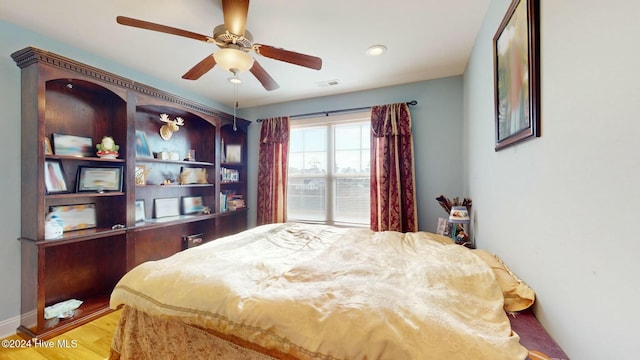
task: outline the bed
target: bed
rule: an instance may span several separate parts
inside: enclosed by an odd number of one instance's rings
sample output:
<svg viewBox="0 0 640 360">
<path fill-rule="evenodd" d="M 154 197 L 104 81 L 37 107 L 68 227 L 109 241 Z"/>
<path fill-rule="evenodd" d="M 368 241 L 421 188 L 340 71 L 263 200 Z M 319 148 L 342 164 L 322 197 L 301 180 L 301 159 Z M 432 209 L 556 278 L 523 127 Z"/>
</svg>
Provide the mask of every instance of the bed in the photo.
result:
<svg viewBox="0 0 640 360">
<path fill-rule="evenodd" d="M 533 292 L 515 277 L 516 285 L 507 293 L 493 265 L 471 250 L 451 243 L 448 238 L 425 232 L 408 233 L 386 232 L 293 223 L 264 225 L 183 251 L 165 259 L 140 264 L 125 275 L 114 288 L 110 303 L 111 308 L 122 308 L 122 316 L 113 338 L 110 359 L 447 359 L 526 359 L 530 352 L 520 343 L 519 334 L 513 332 L 505 310 L 508 303 L 518 309 L 528 307 L 533 301 Z"/>
</svg>

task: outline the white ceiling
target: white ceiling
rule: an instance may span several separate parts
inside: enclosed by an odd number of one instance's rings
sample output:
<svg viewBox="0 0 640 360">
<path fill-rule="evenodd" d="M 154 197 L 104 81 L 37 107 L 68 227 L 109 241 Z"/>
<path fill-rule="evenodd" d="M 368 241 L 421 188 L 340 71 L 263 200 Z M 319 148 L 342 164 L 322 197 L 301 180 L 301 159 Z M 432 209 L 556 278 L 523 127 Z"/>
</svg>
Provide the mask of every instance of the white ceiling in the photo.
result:
<svg viewBox="0 0 640 360">
<path fill-rule="evenodd" d="M 317 71 L 252 54 L 281 87 L 268 93 L 249 72 L 239 74 L 244 81 L 238 88 L 239 107 L 243 108 L 340 93 L 345 93 L 462 74 L 490 0 L 398 0 L 394 1 L 370 0 L 255 0 L 250 3 L 247 28 L 253 35 L 255 42 L 323 58 L 323 68 Z M 162 24 L 210 36 L 215 26 L 223 23 L 220 0 L 56 0 L 0 0 L 0 18 L 106 58 L 232 107 L 234 102 L 233 85 L 226 80 L 233 74 L 216 67 L 196 81 L 184 80 L 180 77 L 198 62 L 218 48 L 213 44 L 117 24 L 115 18 L 120 15 Z M 368 57 L 364 51 L 373 44 L 385 44 L 389 50 L 380 57 Z M 321 87 L 318 83 L 337 79 L 340 85 Z"/>
</svg>

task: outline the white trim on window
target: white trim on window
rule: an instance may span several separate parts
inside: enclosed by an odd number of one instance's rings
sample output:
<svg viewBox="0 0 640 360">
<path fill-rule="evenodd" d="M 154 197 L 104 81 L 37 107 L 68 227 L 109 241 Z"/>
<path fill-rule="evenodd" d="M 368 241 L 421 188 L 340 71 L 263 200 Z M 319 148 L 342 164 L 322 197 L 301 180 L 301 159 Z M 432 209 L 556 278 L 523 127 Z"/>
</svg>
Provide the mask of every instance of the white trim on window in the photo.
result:
<svg viewBox="0 0 640 360">
<path fill-rule="evenodd" d="M 301 119 L 291 121 L 290 126 L 291 130 L 303 128 L 326 128 L 327 143 L 326 150 L 326 162 L 327 171 L 326 175 L 303 173 L 305 174 L 293 174 L 289 172 L 289 179 L 312 178 L 325 179 L 325 211 L 326 221 L 320 221 L 296 217 L 296 214 L 289 210 L 290 202 L 288 198 L 287 204 L 288 208 L 287 213 L 287 220 L 311 223 L 323 223 L 340 226 L 359 227 L 357 226 L 369 227 L 369 220 L 365 223 L 340 222 L 335 220 L 334 210 L 336 206 L 336 200 L 334 197 L 334 191 L 336 184 L 336 179 L 343 179 L 353 177 L 358 177 L 363 178 L 362 174 L 353 175 L 341 173 L 336 175 L 334 157 L 335 152 L 334 141 L 334 127 L 340 125 L 370 123 L 370 110 L 351 113 Z M 288 191 L 288 197 L 292 196 Z M 370 175 L 366 173 L 366 178 Z"/>
</svg>

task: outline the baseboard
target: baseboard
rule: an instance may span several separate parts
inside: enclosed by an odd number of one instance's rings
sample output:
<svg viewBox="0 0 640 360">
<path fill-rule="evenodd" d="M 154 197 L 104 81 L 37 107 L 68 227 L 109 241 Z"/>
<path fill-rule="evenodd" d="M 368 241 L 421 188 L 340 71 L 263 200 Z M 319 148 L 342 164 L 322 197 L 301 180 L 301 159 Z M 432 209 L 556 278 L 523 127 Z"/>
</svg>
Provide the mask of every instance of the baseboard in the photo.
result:
<svg viewBox="0 0 640 360">
<path fill-rule="evenodd" d="M 15 335 L 16 334 L 16 330 L 20 325 L 20 316 L 15 316 L 15 317 L 1 321 L 0 322 L 0 338 L 4 339 L 4 338 Z"/>
</svg>

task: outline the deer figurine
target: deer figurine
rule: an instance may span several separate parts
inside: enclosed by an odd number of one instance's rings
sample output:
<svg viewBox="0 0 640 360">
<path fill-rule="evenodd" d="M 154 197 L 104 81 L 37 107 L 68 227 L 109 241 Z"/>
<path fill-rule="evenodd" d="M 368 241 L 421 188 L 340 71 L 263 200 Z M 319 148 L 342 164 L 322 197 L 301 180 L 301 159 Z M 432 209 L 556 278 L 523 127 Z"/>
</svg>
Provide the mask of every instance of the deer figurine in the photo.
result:
<svg viewBox="0 0 640 360">
<path fill-rule="evenodd" d="M 179 130 L 179 126 L 184 126 L 184 120 L 180 117 L 176 117 L 176 120 L 171 120 L 167 114 L 160 114 L 160 120 L 166 123 L 160 129 L 160 134 L 161 138 L 165 140 L 169 140 L 174 132 L 176 132 Z"/>
</svg>

